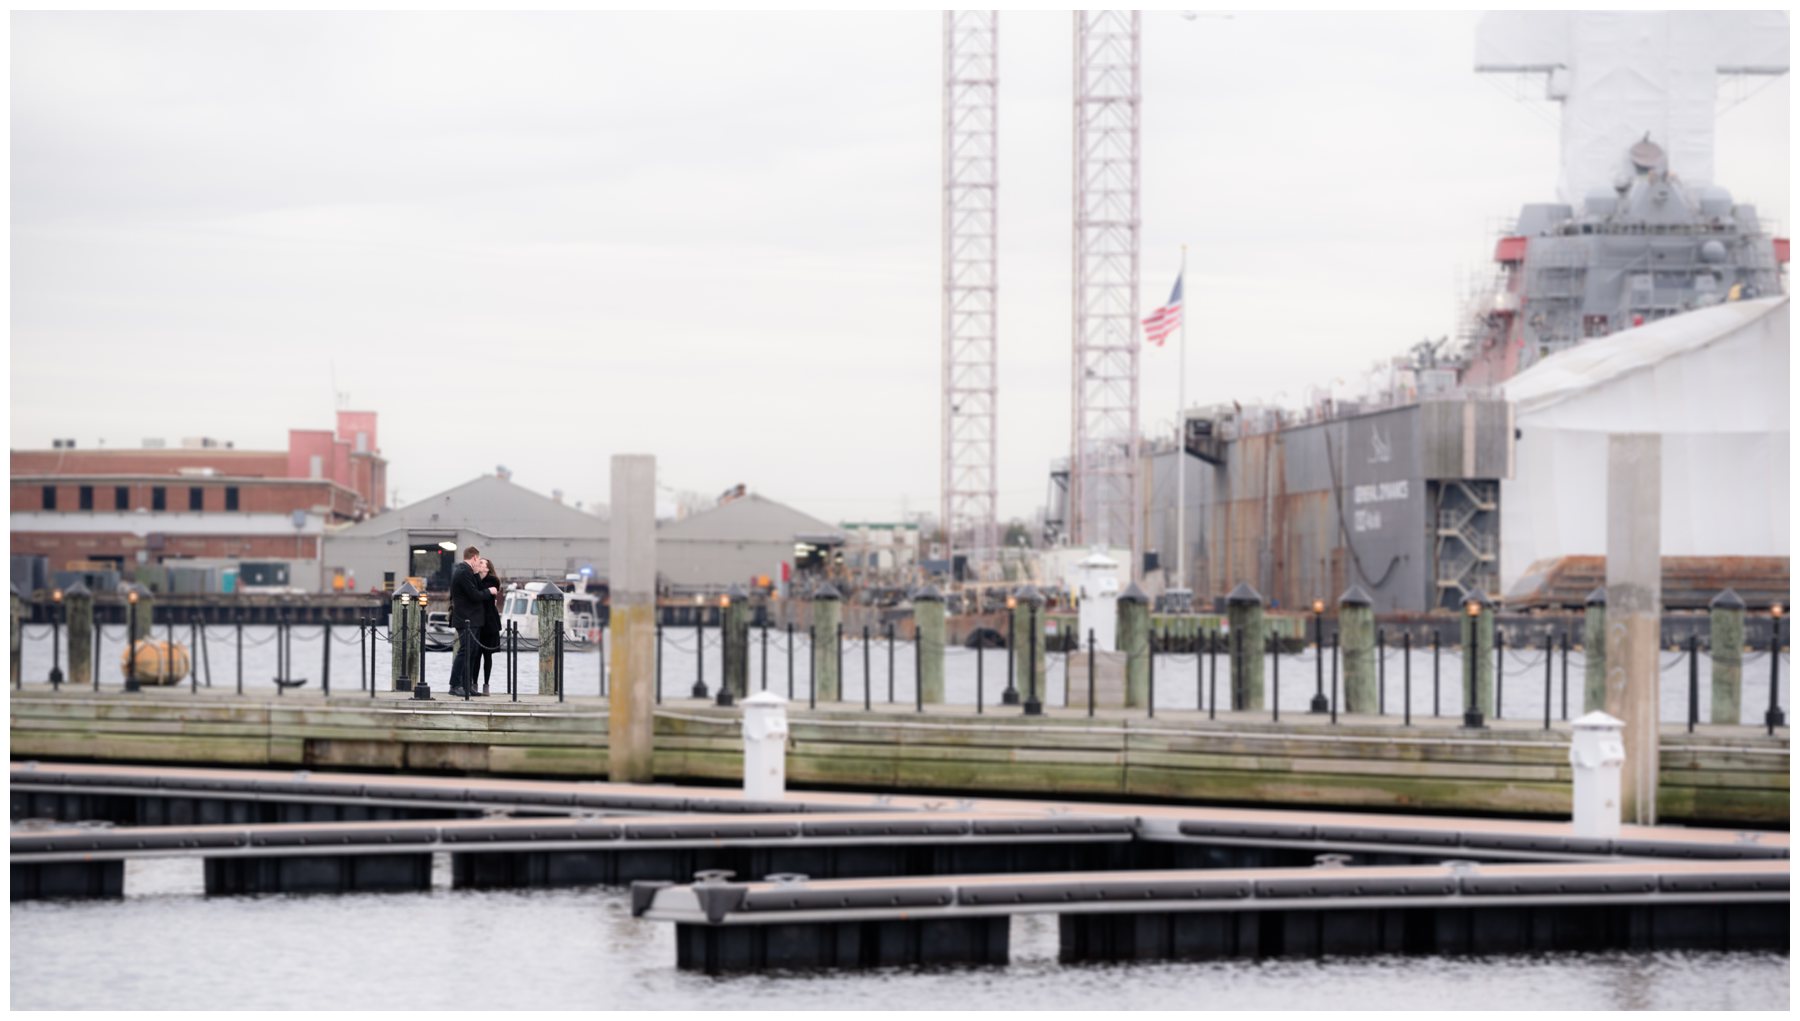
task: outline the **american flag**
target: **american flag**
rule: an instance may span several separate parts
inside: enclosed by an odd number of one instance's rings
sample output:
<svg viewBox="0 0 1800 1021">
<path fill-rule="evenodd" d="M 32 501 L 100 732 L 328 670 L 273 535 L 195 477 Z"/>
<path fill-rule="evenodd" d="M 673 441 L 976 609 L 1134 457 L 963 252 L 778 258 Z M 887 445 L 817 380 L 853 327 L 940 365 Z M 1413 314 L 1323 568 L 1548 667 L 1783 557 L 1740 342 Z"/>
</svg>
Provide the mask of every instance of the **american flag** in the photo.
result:
<svg viewBox="0 0 1800 1021">
<path fill-rule="evenodd" d="M 1178 276 L 1168 302 L 1142 321 L 1148 343 L 1161 347 L 1170 333 L 1181 325 L 1183 300 L 1183 280 Z"/>
</svg>

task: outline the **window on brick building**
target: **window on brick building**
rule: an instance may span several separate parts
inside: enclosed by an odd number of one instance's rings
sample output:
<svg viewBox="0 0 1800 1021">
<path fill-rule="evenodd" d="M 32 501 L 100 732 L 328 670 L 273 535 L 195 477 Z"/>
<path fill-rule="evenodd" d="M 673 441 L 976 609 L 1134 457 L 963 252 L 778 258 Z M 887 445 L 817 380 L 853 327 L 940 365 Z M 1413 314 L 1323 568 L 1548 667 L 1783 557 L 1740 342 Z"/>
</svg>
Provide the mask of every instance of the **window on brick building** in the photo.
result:
<svg viewBox="0 0 1800 1021">
<path fill-rule="evenodd" d="M 157 511 L 162 511 L 166 509 L 166 492 L 165 487 L 160 486 L 152 487 L 152 510 Z"/>
<path fill-rule="evenodd" d="M 122 485 L 115 488 L 115 509 L 121 511 L 125 511 L 130 509 L 130 488 Z"/>
<path fill-rule="evenodd" d="M 85 485 L 79 487 L 78 494 L 78 505 L 80 510 L 89 511 L 94 510 L 94 487 Z"/>
<path fill-rule="evenodd" d="M 232 486 L 225 489 L 225 509 L 228 511 L 237 511 L 239 508 L 239 492 L 237 487 Z"/>
<path fill-rule="evenodd" d="M 190 511 L 199 511 L 203 510 L 203 496 L 204 490 L 200 487 L 190 487 L 188 504 Z"/>
<path fill-rule="evenodd" d="M 56 495 L 56 486 L 44 486 L 42 489 L 42 505 L 44 510 L 55 510 L 57 506 Z"/>
</svg>

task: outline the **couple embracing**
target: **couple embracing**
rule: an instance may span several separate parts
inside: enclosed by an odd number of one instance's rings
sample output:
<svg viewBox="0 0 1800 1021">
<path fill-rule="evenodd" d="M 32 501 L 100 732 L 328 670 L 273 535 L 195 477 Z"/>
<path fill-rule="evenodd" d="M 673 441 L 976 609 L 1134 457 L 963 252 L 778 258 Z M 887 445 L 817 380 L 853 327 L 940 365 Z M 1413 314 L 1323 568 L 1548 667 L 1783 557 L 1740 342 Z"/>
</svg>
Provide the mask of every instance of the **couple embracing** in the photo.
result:
<svg viewBox="0 0 1800 1021">
<path fill-rule="evenodd" d="M 452 571 L 451 587 L 452 625 L 457 630 L 458 642 L 451 673 L 450 694 L 459 697 L 481 696 L 487 694 L 485 681 L 477 687 L 476 656 L 485 664 L 486 677 L 491 678 L 493 652 L 499 641 L 501 584 L 490 563 L 474 546 L 464 549 L 463 558 Z"/>
</svg>

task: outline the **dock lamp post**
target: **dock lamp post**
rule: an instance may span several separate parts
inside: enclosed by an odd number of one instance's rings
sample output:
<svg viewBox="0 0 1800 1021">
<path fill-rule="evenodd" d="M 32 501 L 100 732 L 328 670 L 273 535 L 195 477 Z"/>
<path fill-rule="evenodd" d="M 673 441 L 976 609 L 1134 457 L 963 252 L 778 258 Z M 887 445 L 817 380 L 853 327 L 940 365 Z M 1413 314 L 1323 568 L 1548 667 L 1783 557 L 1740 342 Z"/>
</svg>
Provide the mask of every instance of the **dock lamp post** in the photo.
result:
<svg viewBox="0 0 1800 1021">
<path fill-rule="evenodd" d="M 696 699 L 706 700 L 709 693 L 704 678 L 704 609 L 705 597 L 700 594 L 695 594 L 696 681 L 691 691 L 691 696 Z"/>
<path fill-rule="evenodd" d="M 1043 707 L 1038 689 L 1037 678 L 1039 664 L 1037 660 L 1039 627 L 1038 620 L 1039 607 L 1043 600 L 1034 595 L 1027 600 L 1029 620 L 1027 637 L 1028 653 L 1027 668 L 1028 688 L 1026 698 L 1023 705 L 1023 716 L 1043 716 Z"/>
<path fill-rule="evenodd" d="M 1464 724 L 1466 728 L 1479 729 L 1484 727 L 1484 720 L 1478 699 L 1477 686 L 1477 662 L 1480 631 L 1479 620 L 1483 608 L 1480 600 L 1470 599 L 1465 604 L 1465 613 L 1468 619 L 1468 628 L 1463 650 L 1463 667 L 1466 678 L 1466 697 Z"/>
<path fill-rule="evenodd" d="M 734 703 L 731 680 L 733 673 L 733 664 L 726 662 L 731 654 L 732 632 L 727 619 L 732 602 L 731 595 L 727 592 L 719 597 L 720 616 L 721 674 L 716 701 L 718 707 L 732 707 Z"/>
<path fill-rule="evenodd" d="M 62 613 L 66 610 L 63 605 L 63 591 L 56 587 L 52 592 L 52 604 L 51 621 L 53 632 L 53 666 L 48 679 L 53 686 L 59 685 L 65 680 L 60 664 L 60 633 Z"/>
<path fill-rule="evenodd" d="M 414 617 L 415 628 L 419 644 L 419 664 L 412 696 L 414 700 L 432 700 L 432 694 L 425 677 L 426 668 L 425 626 L 428 619 L 428 594 L 421 592 L 418 596 L 418 611 Z"/>
<path fill-rule="evenodd" d="M 407 590 L 410 586 L 403 586 L 397 597 L 400 607 L 399 613 L 394 617 L 390 631 L 390 641 L 397 643 L 400 653 L 397 661 L 399 673 L 394 687 L 402 690 L 411 680 L 411 658 L 408 646 L 409 636 L 409 628 L 407 623 L 411 616 L 412 594 Z"/>
<path fill-rule="evenodd" d="M 134 693 L 141 690 L 135 675 L 135 667 L 137 659 L 136 619 L 139 596 L 135 588 L 127 591 L 128 614 L 126 642 L 128 647 L 127 666 L 123 690 L 128 693 Z"/>
<path fill-rule="evenodd" d="M 1774 728 L 1785 725 L 1785 716 L 1779 705 L 1779 673 L 1781 641 L 1781 626 L 1784 609 L 1781 603 L 1777 602 L 1771 605 L 1772 629 L 1770 651 L 1771 664 L 1769 705 L 1765 715 L 1765 724 L 1770 735 L 1773 735 Z"/>
<path fill-rule="evenodd" d="M 1315 599 L 1311 605 L 1314 616 L 1316 676 L 1315 694 L 1310 702 L 1310 712 L 1314 714 L 1326 714 L 1329 710 L 1329 704 L 1324 692 L 1324 657 L 1325 647 L 1323 641 L 1323 613 L 1325 606 L 1324 600 Z"/>
<path fill-rule="evenodd" d="M 1020 696 L 1015 683 L 1016 672 L 1013 661 L 1016 654 L 1016 617 L 1014 612 L 1018 604 L 1015 595 L 1009 593 L 1005 599 L 1008 626 L 1007 639 L 1008 660 L 1007 669 L 1007 684 L 1002 693 L 1002 705 L 1020 705 Z"/>
</svg>

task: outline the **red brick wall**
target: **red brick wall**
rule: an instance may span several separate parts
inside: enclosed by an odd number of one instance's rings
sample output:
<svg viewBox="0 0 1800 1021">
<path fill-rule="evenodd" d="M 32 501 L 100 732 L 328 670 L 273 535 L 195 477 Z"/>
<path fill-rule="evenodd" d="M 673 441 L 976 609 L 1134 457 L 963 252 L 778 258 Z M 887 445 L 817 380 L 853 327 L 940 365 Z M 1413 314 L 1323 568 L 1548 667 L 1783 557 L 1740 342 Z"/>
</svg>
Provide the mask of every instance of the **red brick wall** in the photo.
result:
<svg viewBox="0 0 1800 1021">
<path fill-rule="evenodd" d="M 219 474 L 240 477 L 286 477 L 288 458 L 285 452 L 174 448 L 170 449 L 11 450 L 11 475 L 177 475 L 182 468 L 212 468 Z"/>
<path fill-rule="evenodd" d="M 245 560 L 272 559 L 318 559 L 320 542 L 316 536 L 235 537 L 231 536 L 167 536 L 161 550 L 149 550 L 143 537 L 112 533 L 57 534 L 15 532 L 12 536 L 12 549 L 15 554 L 42 555 L 48 557 L 50 570 L 64 570 L 69 562 L 104 557 L 123 557 L 128 566 L 134 564 L 138 549 L 148 550 L 150 563 L 156 563 L 168 558 L 211 558 Z"/>
</svg>

